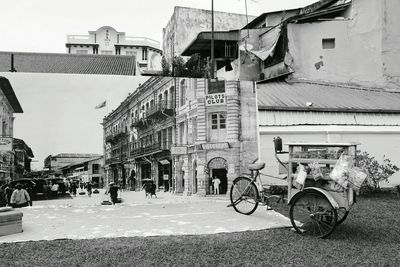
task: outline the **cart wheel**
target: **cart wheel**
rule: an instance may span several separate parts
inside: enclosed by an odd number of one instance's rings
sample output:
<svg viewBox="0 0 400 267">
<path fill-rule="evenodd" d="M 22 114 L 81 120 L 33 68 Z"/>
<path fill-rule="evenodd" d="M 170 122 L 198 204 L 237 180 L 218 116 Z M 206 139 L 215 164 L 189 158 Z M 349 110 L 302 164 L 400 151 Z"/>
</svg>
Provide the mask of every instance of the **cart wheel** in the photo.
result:
<svg viewBox="0 0 400 267">
<path fill-rule="evenodd" d="M 290 219 L 293 226 L 298 233 L 306 235 L 310 235 L 324 238 L 330 235 L 333 231 L 337 223 L 337 212 L 326 197 L 323 194 L 313 191 L 303 192 L 297 195 L 293 201 L 290 208 Z"/>
<path fill-rule="evenodd" d="M 344 208 L 339 208 L 337 211 L 337 219 L 338 217 L 337 225 L 338 225 L 344 222 L 347 217 L 349 213 L 349 211 L 348 211 Z"/>
<path fill-rule="evenodd" d="M 246 177 L 239 177 L 234 180 L 231 188 L 230 195 L 231 204 L 235 210 L 239 213 L 243 214 L 248 215 L 252 214 L 257 208 L 259 203 L 258 202 L 258 192 L 257 188 L 254 183 L 252 183 L 250 179 Z"/>
</svg>

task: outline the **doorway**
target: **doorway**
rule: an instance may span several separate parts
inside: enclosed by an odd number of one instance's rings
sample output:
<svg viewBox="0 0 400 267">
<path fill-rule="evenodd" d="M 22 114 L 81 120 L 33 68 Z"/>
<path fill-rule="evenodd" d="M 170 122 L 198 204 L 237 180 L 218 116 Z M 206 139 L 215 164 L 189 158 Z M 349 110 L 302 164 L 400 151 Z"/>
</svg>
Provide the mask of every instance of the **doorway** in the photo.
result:
<svg viewBox="0 0 400 267">
<path fill-rule="evenodd" d="M 212 178 L 216 178 L 215 177 L 219 178 L 221 182 L 219 186 L 219 193 L 222 194 L 226 194 L 227 192 L 227 184 L 228 186 L 227 179 L 227 170 L 225 169 L 212 169 Z"/>
</svg>

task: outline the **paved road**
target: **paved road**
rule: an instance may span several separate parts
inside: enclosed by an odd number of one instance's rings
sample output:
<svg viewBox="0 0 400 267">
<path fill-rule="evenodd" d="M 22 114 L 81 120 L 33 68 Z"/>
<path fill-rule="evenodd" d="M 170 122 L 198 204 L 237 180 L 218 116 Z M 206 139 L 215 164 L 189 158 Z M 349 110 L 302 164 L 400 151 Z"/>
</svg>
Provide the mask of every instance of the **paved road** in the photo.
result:
<svg viewBox="0 0 400 267">
<path fill-rule="evenodd" d="M 82 239 L 108 237 L 146 236 L 163 235 L 208 234 L 226 232 L 233 232 L 274 228 L 291 226 L 289 219 L 273 211 L 266 211 L 264 207 L 259 207 L 255 213 L 250 216 L 238 214 L 231 208 L 227 208 L 228 200 L 224 197 L 186 197 L 160 192 L 157 199 L 146 199 L 143 192 L 121 192 L 123 203 L 114 206 L 100 205 L 101 201 L 106 197 L 102 191 L 98 194 L 94 195 L 90 198 L 86 195 L 69 198 L 41 201 L 36 201 L 33 206 L 20 209 L 23 213 L 23 233 L 16 234 L 0 237 L 0 242 L 12 242 L 32 240 L 50 240 L 63 238 L 76 239 Z"/>
</svg>

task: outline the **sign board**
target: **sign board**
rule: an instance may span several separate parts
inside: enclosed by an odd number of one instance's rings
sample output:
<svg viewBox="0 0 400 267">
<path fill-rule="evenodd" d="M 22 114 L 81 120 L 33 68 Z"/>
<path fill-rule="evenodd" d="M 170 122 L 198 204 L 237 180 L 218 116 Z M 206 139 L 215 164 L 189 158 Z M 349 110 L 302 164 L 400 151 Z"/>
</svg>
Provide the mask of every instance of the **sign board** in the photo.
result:
<svg viewBox="0 0 400 267">
<path fill-rule="evenodd" d="M 171 163 L 167 160 L 166 159 L 158 161 L 163 165 L 166 165 Z"/>
<path fill-rule="evenodd" d="M 224 143 L 208 143 L 202 144 L 202 149 L 205 150 L 218 150 L 227 149 L 229 148 L 229 144 L 226 142 L 222 142 Z"/>
<path fill-rule="evenodd" d="M 226 98 L 225 93 L 217 93 L 213 94 L 207 94 L 206 97 L 206 106 L 224 105 L 226 104 Z"/>
<path fill-rule="evenodd" d="M 188 151 L 186 146 L 171 146 L 171 155 L 183 155 L 187 154 L 187 150 Z"/>
<path fill-rule="evenodd" d="M 0 137 L 0 151 L 12 151 L 12 137 Z"/>
</svg>

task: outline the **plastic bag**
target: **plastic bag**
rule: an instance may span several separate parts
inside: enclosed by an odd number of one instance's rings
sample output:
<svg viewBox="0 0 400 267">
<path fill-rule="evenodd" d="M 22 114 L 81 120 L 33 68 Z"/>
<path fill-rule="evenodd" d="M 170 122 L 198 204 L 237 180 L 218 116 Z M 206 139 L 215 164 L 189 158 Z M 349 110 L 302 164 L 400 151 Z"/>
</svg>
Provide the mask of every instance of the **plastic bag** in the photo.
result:
<svg viewBox="0 0 400 267">
<path fill-rule="evenodd" d="M 352 165 L 352 160 L 350 156 L 342 154 L 338 160 L 335 166 L 330 174 L 330 178 L 344 188 L 348 188 L 348 175 L 350 168 Z"/>
<path fill-rule="evenodd" d="M 298 167 L 297 171 L 296 182 L 301 186 L 303 186 L 305 182 L 306 176 L 307 178 L 307 173 L 304 166 L 300 164 Z"/>
<path fill-rule="evenodd" d="M 311 165 L 310 164 L 311 172 L 311 173 L 315 181 L 317 181 L 323 178 L 323 175 L 319 165 L 318 161 L 313 161 Z"/>
<path fill-rule="evenodd" d="M 356 167 L 349 169 L 348 181 L 350 187 L 358 194 L 359 191 L 361 186 L 365 180 L 368 176 L 368 174 L 366 170 Z"/>
</svg>

